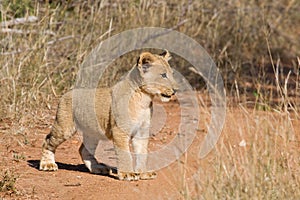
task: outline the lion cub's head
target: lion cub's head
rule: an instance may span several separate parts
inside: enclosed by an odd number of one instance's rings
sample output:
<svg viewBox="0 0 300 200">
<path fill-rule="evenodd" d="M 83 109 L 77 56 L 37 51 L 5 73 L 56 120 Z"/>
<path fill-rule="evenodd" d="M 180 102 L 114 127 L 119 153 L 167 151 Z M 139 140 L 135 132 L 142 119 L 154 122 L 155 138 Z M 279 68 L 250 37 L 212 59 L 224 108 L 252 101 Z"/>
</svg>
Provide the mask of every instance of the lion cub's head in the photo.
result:
<svg viewBox="0 0 300 200">
<path fill-rule="evenodd" d="M 168 62 L 172 57 L 166 49 L 164 52 L 158 55 L 147 52 L 142 53 L 138 58 L 136 67 L 137 67 L 141 75 L 142 81 L 141 89 L 145 92 L 151 95 L 160 95 L 161 101 L 166 102 L 170 101 L 171 96 L 175 94 L 176 90 L 178 90 L 178 85 L 173 76 L 173 71 Z"/>
</svg>

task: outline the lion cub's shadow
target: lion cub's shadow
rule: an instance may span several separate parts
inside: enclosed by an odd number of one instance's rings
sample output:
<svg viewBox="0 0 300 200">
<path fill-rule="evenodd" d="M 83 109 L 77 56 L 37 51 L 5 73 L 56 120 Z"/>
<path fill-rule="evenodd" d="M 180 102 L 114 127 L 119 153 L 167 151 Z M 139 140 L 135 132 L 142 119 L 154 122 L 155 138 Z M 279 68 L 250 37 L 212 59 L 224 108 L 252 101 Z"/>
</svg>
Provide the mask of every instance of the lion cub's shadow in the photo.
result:
<svg viewBox="0 0 300 200">
<path fill-rule="evenodd" d="M 85 172 L 90 174 L 90 171 L 86 168 L 85 164 L 69 164 L 58 162 L 55 163 L 57 164 L 59 169 L 67 170 L 70 171 Z M 97 175 L 110 177 L 116 179 L 118 179 L 117 174 L 117 170 L 115 167 L 111 167 L 107 166 L 111 171 L 112 174 L 97 174 Z M 39 170 L 40 160 L 28 160 L 27 162 L 29 166 L 38 170 Z M 100 165 L 105 165 L 101 163 L 100 163 Z"/>
</svg>

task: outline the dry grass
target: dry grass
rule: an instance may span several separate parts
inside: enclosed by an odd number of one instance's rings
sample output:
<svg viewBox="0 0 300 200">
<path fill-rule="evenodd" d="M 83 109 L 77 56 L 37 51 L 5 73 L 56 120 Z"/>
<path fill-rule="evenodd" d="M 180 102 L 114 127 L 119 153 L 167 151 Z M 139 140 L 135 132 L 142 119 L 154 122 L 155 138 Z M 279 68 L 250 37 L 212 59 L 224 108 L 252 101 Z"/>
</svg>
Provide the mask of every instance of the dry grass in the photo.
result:
<svg viewBox="0 0 300 200">
<path fill-rule="evenodd" d="M 299 87 L 295 88 L 295 84 L 298 80 L 299 68 L 296 57 L 300 54 L 299 43 L 299 25 L 300 18 L 297 12 L 300 6 L 298 1 L 270 1 L 266 0 L 259 3 L 255 1 L 227 1 L 216 3 L 204 1 L 157 1 L 118 1 L 114 3 L 107 1 L 56 1 L 49 3 L 38 1 L 4 1 L 1 5 L 2 32 L 0 36 L 1 42 L 0 79 L 1 85 L 0 92 L 7 95 L 2 96 L 0 103 L 0 118 L 6 117 L 19 118 L 19 113 L 31 110 L 37 106 L 46 108 L 53 98 L 62 94 L 71 87 L 75 79 L 77 70 L 85 55 L 102 40 L 113 34 L 135 27 L 152 26 L 174 28 L 196 39 L 212 56 L 217 64 L 223 71 L 223 75 L 229 94 L 236 96 L 240 100 L 248 100 L 250 96 L 242 96 L 250 93 L 252 97 L 257 96 L 261 103 L 273 102 L 273 98 L 278 98 L 276 88 L 264 86 L 271 86 L 275 84 L 274 74 L 268 53 L 272 54 L 275 64 L 278 68 L 280 81 L 284 81 L 290 69 L 291 75 L 287 86 L 291 85 L 294 96 L 299 96 Z M 37 22 L 7 26 L 3 23 L 19 17 L 27 17 L 32 15 L 38 17 Z M 186 69 L 186 64 L 178 62 L 182 69 Z M 127 67 L 126 61 L 119 63 Z M 187 77 L 189 72 L 181 70 Z M 193 84 L 197 86 L 197 78 Z M 116 73 L 120 70 L 112 70 Z M 267 40 L 270 48 L 269 53 Z"/>
<path fill-rule="evenodd" d="M 299 139 L 290 144 L 286 133 L 290 132 L 299 118 L 300 44 L 299 38 L 300 30 L 300 2 L 295 0 L 263 1 L 248 0 L 236 1 L 185 1 L 181 0 L 165 1 L 139 0 L 97 1 L 45 1 L 16 0 L 12 1 L 4 0 L 0 6 L 1 15 L 0 44 L 0 94 L 0 136 L 5 133 L 22 134 L 22 128 L 43 120 L 38 111 L 51 110 L 60 96 L 72 87 L 80 64 L 89 51 L 101 41 L 112 35 L 131 28 L 151 26 L 173 28 L 197 40 L 211 55 L 222 72 L 229 98 L 229 104 L 238 102 L 241 107 L 254 107 L 253 114 L 241 111 L 245 120 L 245 127 L 234 129 L 240 135 L 249 135 L 246 148 L 234 147 L 232 143 L 221 143 L 212 164 L 214 169 L 206 181 L 201 179 L 199 196 L 207 199 L 214 198 L 239 199 L 291 198 L 300 196 L 299 185 L 299 172 L 295 169 L 299 164 L 299 152 L 295 151 L 299 146 Z M 173 61 L 178 66 L 178 70 L 187 77 L 195 88 L 202 88 L 203 84 L 199 83 L 200 77 L 187 70 L 189 64 L 182 59 L 175 56 Z M 111 84 L 109 77 L 119 77 L 125 72 L 124 68 L 114 67 L 109 71 L 102 84 Z M 33 22 L 8 25 L 4 23 L 16 18 L 36 16 L 37 20 Z M 132 52 L 129 60 L 121 58 L 111 66 L 131 66 L 138 52 Z M 18 130 L 6 128 L 12 123 L 18 124 Z M 299 124 L 294 130 L 295 136 L 299 134 Z M 265 110 L 262 114 L 257 115 L 257 111 Z M 233 123 L 240 124 L 233 117 Z"/>
<path fill-rule="evenodd" d="M 1 174 L 0 185 L 0 192 L 3 192 L 8 194 L 17 193 L 17 188 L 16 190 L 15 184 L 17 180 L 18 176 L 12 171 L 11 170 L 7 170 Z"/>
<path fill-rule="evenodd" d="M 227 116 L 227 122 L 224 128 L 224 133 L 219 141 L 215 151 L 205 159 L 200 161 L 198 171 L 193 177 L 193 184 L 188 184 L 188 199 L 287 199 L 296 199 L 300 197 L 300 190 L 299 186 L 300 182 L 299 176 L 300 172 L 299 167 L 300 162 L 299 155 L 299 129 L 300 125 L 295 116 L 289 117 L 281 113 L 277 113 L 245 109 L 241 107 L 229 109 Z M 295 140 L 290 140 L 291 136 L 296 136 Z"/>
</svg>

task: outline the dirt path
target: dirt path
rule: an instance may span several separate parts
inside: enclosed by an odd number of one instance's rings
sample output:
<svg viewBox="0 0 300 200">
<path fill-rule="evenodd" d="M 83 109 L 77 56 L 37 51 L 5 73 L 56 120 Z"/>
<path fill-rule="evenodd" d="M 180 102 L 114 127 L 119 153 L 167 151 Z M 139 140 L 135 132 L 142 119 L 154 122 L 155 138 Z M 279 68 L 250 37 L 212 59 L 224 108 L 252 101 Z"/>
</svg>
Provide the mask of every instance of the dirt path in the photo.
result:
<svg viewBox="0 0 300 200">
<path fill-rule="evenodd" d="M 117 180 L 112 177 L 90 174 L 82 163 L 78 150 L 81 143 L 81 139 L 78 135 L 66 142 L 57 149 L 56 158 L 59 168 L 57 172 L 42 172 L 38 170 L 41 153 L 41 145 L 45 136 L 50 130 L 50 128 L 33 128 L 27 129 L 25 134 L 27 144 L 24 144 L 24 137 L 7 133 L 2 135 L 0 150 L 2 158 L 0 168 L 2 172 L 9 171 L 13 176 L 17 176 L 17 181 L 15 186 L 18 191 L 10 196 L 6 193 L 0 193 L 6 199 L 103 199 L 182 199 L 184 192 L 182 177 L 182 169 L 184 165 L 184 161 L 176 161 L 168 167 L 164 168 L 158 172 L 158 176 L 155 180 L 145 181 L 124 182 Z M 167 118 L 169 118 L 165 127 L 161 132 L 165 133 L 157 135 L 151 139 L 151 144 L 154 149 L 156 145 L 160 146 L 166 144 L 174 137 L 176 131 L 169 127 L 175 127 L 180 119 L 173 113 L 180 111 L 177 104 L 171 103 L 165 107 L 169 115 L 175 115 Z M 44 124 L 51 124 L 53 121 L 53 114 L 56 112 L 52 110 Z"/>
<path fill-rule="evenodd" d="M 16 186 L 16 192 L 10 195 L 7 191 L 0 193 L 0 197 L 4 199 L 112 199 L 184 199 L 191 196 L 197 198 L 199 194 L 203 189 L 197 183 L 197 173 L 205 174 L 214 173 L 213 168 L 211 164 L 217 165 L 216 153 L 215 149 L 208 157 L 202 160 L 197 159 L 200 144 L 206 132 L 206 126 L 205 122 L 209 122 L 209 116 L 206 110 L 201 110 L 201 115 L 202 119 L 199 125 L 196 138 L 186 154 L 169 166 L 158 171 L 158 176 L 155 180 L 145 181 L 123 182 L 110 177 L 90 174 L 82 163 L 78 151 L 81 142 L 78 136 L 75 137 L 61 145 L 57 151 L 56 158 L 59 168 L 58 172 L 42 172 L 38 170 L 39 161 L 41 154 L 41 145 L 45 135 L 49 132 L 50 128 L 37 128 L 34 126 L 25 133 L 26 137 L 1 132 L 0 153 L 1 158 L 0 167 L 2 174 L 8 170 L 12 175 L 17 177 Z M 234 148 L 243 148 L 241 142 L 244 138 L 247 142 L 251 135 L 240 135 L 241 132 L 249 133 L 246 129 L 250 127 L 248 119 L 252 116 L 242 114 L 243 110 L 237 109 L 232 111 L 228 114 L 222 137 L 220 139 L 217 149 L 229 143 Z M 162 129 L 162 133 L 154 137 L 150 142 L 162 144 L 171 139 L 176 131 L 169 127 L 174 127 L 179 120 L 174 115 L 167 123 L 166 128 Z M 171 103 L 166 108 L 168 115 L 177 109 L 175 105 Z M 46 124 L 51 124 L 53 120 L 53 114 L 56 111 L 51 111 Z M 236 129 L 236 121 L 232 124 L 232 119 L 239 118 L 240 128 Z M 299 143 L 298 132 L 297 130 L 296 148 Z M 263 111 L 260 116 L 267 115 Z"/>
</svg>

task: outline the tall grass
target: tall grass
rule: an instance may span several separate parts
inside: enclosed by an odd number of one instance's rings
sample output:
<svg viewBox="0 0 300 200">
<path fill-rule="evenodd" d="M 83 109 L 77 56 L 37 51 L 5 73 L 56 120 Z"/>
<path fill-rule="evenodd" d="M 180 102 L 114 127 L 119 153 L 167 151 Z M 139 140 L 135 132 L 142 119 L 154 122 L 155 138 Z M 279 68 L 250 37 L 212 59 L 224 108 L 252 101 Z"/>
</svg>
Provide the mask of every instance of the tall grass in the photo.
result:
<svg viewBox="0 0 300 200">
<path fill-rule="evenodd" d="M 290 132 L 295 133 L 295 127 L 299 128 L 299 123 L 295 123 L 293 128 L 287 121 L 287 117 L 279 113 L 265 112 L 255 110 L 249 110 L 242 107 L 228 110 L 227 121 L 223 134 L 214 152 L 205 159 L 199 162 L 199 170 L 194 174 L 192 184 L 187 183 L 189 192 L 188 199 L 292 199 L 296 199 L 300 197 L 299 163 L 300 163 L 298 150 L 299 136 L 299 131 L 297 131 L 297 142 L 288 140 Z M 204 166 L 210 166 L 203 169 Z"/>
<path fill-rule="evenodd" d="M 263 86 L 275 84 L 275 78 L 269 77 L 270 65 L 268 46 L 265 39 L 269 40 L 270 53 L 278 63 L 279 75 L 286 77 L 285 69 L 290 69 L 291 73 L 288 85 L 295 85 L 295 75 L 299 73 L 299 66 L 296 61 L 300 51 L 299 46 L 299 24 L 300 18 L 297 13 L 300 7 L 299 2 L 291 0 L 271 1 L 222 1 L 217 3 L 212 1 L 140 1 L 54 1 L 50 2 L 34 1 L 15 1 L 2 1 L 1 8 L 2 31 L 0 35 L 1 43 L 0 76 L 1 86 L 0 91 L 3 95 L 0 101 L 1 108 L 0 117 L 20 118 L 19 113 L 38 107 L 46 108 L 48 103 L 71 87 L 75 79 L 77 70 L 85 55 L 97 44 L 111 35 L 132 28 L 148 26 L 157 26 L 175 29 L 195 38 L 213 57 L 218 66 L 222 69 L 228 91 L 239 98 L 244 93 L 260 94 L 260 99 L 272 100 L 275 91 Z M 5 22 L 21 17 L 28 17 L 32 15 L 38 17 L 37 22 L 6 26 Z M 185 71 L 186 67 L 182 63 L 181 67 L 188 77 L 193 77 L 192 72 Z M 295 92 L 295 96 L 299 95 L 298 88 Z M 191 83 L 197 85 L 197 79 Z M 122 66 L 122 61 L 117 66 Z M 244 100 L 250 97 L 244 96 Z"/>
</svg>

